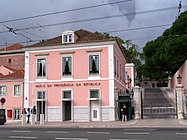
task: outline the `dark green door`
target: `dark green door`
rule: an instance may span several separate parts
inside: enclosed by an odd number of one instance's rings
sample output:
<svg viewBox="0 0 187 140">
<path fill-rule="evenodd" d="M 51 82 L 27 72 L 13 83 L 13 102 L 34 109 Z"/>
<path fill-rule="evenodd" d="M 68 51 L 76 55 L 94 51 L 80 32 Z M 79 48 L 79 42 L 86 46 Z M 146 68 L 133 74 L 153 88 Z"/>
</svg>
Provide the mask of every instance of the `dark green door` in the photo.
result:
<svg viewBox="0 0 187 140">
<path fill-rule="evenodd" d="M 65 119 L 64 118 L 65 121 L 70 120 L 71 120 L 71 101 L 65 101 L 64 103 L 64 107 Z"/>
</svg>

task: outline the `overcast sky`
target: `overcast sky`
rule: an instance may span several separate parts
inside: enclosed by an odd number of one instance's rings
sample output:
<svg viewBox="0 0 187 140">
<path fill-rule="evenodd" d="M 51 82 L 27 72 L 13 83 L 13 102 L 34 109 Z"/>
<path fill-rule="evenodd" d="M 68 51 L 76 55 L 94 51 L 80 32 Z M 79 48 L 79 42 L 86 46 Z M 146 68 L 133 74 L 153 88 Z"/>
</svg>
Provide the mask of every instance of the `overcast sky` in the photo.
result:
<svg viewBox="0 0 187 140">
<path fill-rule="evenodd" d="M 118 36 L 125 40 L 129 39 L 133 41 L 133 43 L 137 44 L 140 49 L 144 46 L 146 42 L 154 39 L 162 34 L 164 30 L 171 26 L 161 26 L 163 25 L 172 24 L 175 20 L 178 14 L 178 7 L 180 0 L 126 0 L 126 2 L 122 2 L 117 4 L 113 4 L 91 8 L 84 9 L 80 10 L 76 10 L 64 13 L 41 17 L 26 19 L 28 20 L 19 20 L 12 22 L 3 22 L 12 19 L 17 19 L 26 17 L 39 15 L 56 12 L 69 10 L 96 5 L 111 3 L 124 0 L 0 0 L 0 48 L 6 42 L 9 44 L 16 43 L 25 42 L 31 39 L 32 41 L 37 40 L 47 39 L 61 35 L 62 32 L 66 30 L 75 30 L 84 29 L 93 32 L 109 32 L 114 36 Z M 117 15 L 113 18 L 109 18 L 98 20 L 93 20 L 82 22 L 76 22 L 72 23 L 71 21 L 77 21 L 85 19 L 92 19 L 100 17 L 108 17 L 113 15 Z M 186 10 L 187 0 L 182 0 L 182 6 L 185 6 L 181 9 L 181 13 Z M 37 26 L 41 28 L 24 30 L 20 31 L 20 28 L 34 27 Z M 56 26 L 41 27 L 50 24 L 55 24 L 57 23 L 67 23 Z M 3 32 L 8 31 L 7 27 L 12 28 L 15 33 L 9 32 Z M 148 28 L 146 27 L 158 26 L 158 25 L 163 27 L 158 27 Z M 118 31 L 121 30 L 124 30 L 120 32 L 110 32 L 112 31 Z M 156 9 L 160 9 L 155 12 L 151 11 Z M 22 43 L 24 46 L 30 43 Z M 118 15 L 124 15 L 125 16 L 118 17 Z M 177 8 L 168 9 L 172 7 L 176 7 Z M 135 14 L 127 14 L 129 13 L 137 13 Z M 145 29 L 140 29 L 145 27 Z"/>
</svg>

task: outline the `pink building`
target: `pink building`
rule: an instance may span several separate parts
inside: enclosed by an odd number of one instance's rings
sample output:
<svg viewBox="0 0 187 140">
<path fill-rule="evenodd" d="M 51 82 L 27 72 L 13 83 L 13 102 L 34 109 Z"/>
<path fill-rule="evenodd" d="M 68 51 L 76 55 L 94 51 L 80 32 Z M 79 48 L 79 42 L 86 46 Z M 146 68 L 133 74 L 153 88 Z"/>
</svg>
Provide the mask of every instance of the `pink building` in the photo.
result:
<svg viewBox="0 0 187 140">
<path fill-rule="evenodd" d="M 23 70 L 15 70 L 2 66 L 0 66 L 0 98 L 5 98 L 6 101 L 4 105 L 2 107 L 7 110 L 6 111 L 7 120 L 20 120 L 21 118 L 21 114 L 23 103 L 22 97 L 23 93 L 23 90 L 24 74 Z"/>
<path fill-rule="evenodd" d="M 135 75 L 136 77 L 135 72 L 135 65 L 132 63 L 127 63 L 125 66 L 125 72 L 126 86 L 127 89 L 132 90 L 132 89 L 135 85 Z"/>
<path fill-rule="evenodd" d="M 6 44 L 6 42 L 4 48 L 1 48 L 0 51 L 0 65 L 3 65 L 8 67 L 11 68 L 19 70 L 24 69 L 24 60 L 25 56 L 23 51 L 22 50 L 22 45 L 20 44 L 15 44 L 7 47 Z"/>
<path fill-rule="evenodd" d="M 23 85 L 24 79 L 24 73 L 23 69 L 24 65 L 24 53 L 21 49 L 22 46 L 20 44 L 16 44 L 8 47 L 6 45 L 5 48 L 1 49 L 0 50 L 0 99 L 5 98 L 6 101 L 4 105 L 2 106 L 6 111 L 7 120 L 21 120 L 21 115 L 23 103 L 23 91 L 24 83 Z"/>
<path fill-rule="evenodd" d="M 173 76 L 170 80 L 169 78 L 169 84 L 168 85 L 169 87 L 174 89 L 178 84 L 177 80 L 177 76 L 179 76 L 179 74 L 182 78 L 181 84 L 184 86 L 184 89 L 186 93 L 186 97 L 187 95 L 187 77 L 186 79 L 187 75 L 187 59 L 184 63 Z"/>
<path fill-rule="evenodd" d="M 184 88 L 184 96 L 183 101 L 184 99 L 184 106 L 185 104 L 184 109 L 184 113 L 187 114 L 187 77 L 186 79 L 187 75 L 187 59 L 184 63 L 173 76 L 174 77 L 169 78 L 168 87 L 174 90 L 175 90 L 177 85 L 178 85 L 177 77 L 180 76 L 182 77 L 182 79 L 181 83 Z"/>
<path fill-rule="evenodd" d="M 44 114 L 45 117 L 45 121 L 64 121 L 68 120 L 75 121 L 114 121 L 117 119 L 117 115 L 120 110 L 117 105 L 117 99 L 120 94 L 126 92 L 125 81 L 125 65 L 127 62 L 121 47 L 115 39 L 111 38 L 107 38 L 101 35 L 89 32 L 81 29 L 77 31 L 66 31 L 62 33 L 62 35 L 24 48 L 25 52 L 25 74 L 24 97 L 24 108 L 31 108 L 36 105 L 37 111 L 37 120 L 40 121 L 40 114 Z"/>
</svg>

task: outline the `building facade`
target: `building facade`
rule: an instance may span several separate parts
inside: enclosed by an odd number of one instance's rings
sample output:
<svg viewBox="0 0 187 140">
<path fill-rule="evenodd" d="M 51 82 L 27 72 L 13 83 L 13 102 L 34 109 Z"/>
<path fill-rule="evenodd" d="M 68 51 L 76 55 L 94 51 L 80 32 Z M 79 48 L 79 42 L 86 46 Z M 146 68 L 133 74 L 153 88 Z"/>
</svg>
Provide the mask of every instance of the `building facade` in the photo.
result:
<svg viewBox="0 0 187 140">
<path fill-rule="evenodd" d="M 0 96 L 1 100 L 3 97 L 6 101 L 2 106 L 1 108 L 5 109 L 7 118 L 7 120 L 21 120 L 22 109 L 23 103 L 22 97 L 23 93 L 23 89 L 24 83 L 23 85 L 24 79 L 24 72 L 21 70 L 13 70 L 3 66 L 0 66 L 0 71 L 2 72 L 0 78 Z M 6 73 L 8 72 L 9 74 Z"/>
<path fill-rule="evenodd" d="M 169 77 L 168 87 L 172 89 L 173 89 L 173 90 L 176 94 L 176 88 L 179 84 L 177 80 L 177 77 L 180 76 L 181 76 L 182 80 L 181 78 L 181 82 L 180 84 L 182 85 L 184 92 L 183 100 L 184 102 L 184 114 L 187 115 L 187 78 L 186 80 L 187 74 L 187 59 L 183 64 L 176 72 L 172 77 Z M 176 98 L 176 95 L 175 96 Z"/>
<path fill-rule="evenodd" d="M 24 108 L 31 108 L 36 105 L 37 113 L 37 120 L 40 121 L 40 114 L 44 114 L 45 121 L 82 121 L 86 122 L 91 121 L 114 121 L 118 118 L 116 113 L 120 111 L 117 105 L 117 99 L 120 93 L 124 93 L 126 91 L 125 70 L 126 59 L 121 47 L 115 39 L 111 38 L 106 38 L 105 36 L 89 32 L 81 29 L 77 31 L 66 31 L 62 33 L 62 35 L 24 48 L 25 54 L 25 65 L 24 98 Z"/>
<path fill-rule="evenodd" d="M 20 49 L 23 47 L 19 44 L 14 44 L 16 45 L 9 46 L 5 46 L 5 48 L 1 49 L 0 50 L 0 99 L 4 98 L 6 101 L 2 106 L 1 104 L 1 108 L 5 109 L 7 120 L 21 120 L 22 109 L 23 105 L 23 98 L 24 78 L 24 70 L 23 72 L 24 64 L 24 52 Z"/>
<path fill-rule="evenodd" d="M 6 42 L 4 48 L 1 48 L 0 51 L 0 65 L 6 66 L 13 69 L 19 70 L 23 70 L 24 68 L 24 62 L 25 62 L 24 58 L 25 58 L 23 50 L 22 52 L 22 47 L 24 47 L 20 44 L 15 44 L 10 46 L 6 46 Z"/>
</svg>

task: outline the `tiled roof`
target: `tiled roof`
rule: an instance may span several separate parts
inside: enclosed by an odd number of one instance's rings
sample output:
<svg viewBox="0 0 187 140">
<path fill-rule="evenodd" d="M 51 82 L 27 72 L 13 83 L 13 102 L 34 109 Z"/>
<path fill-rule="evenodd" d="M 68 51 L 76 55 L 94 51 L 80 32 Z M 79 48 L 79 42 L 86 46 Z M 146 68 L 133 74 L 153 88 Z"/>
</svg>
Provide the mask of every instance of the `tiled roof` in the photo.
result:
<svg viewBox="0 0 187 140">
<path fill-rule="evenodd" d="M 90 32 L 82 29 L 75 31 L 75 33 L 78 37 L 78 38 L 75 43 L 75 44 L 84 43 L 98 42 L 109 41 L 114 40 L 111 36 L 111 38 L 106 37 L 106 36 L 95 33 Z M 62 43 L 62 36 L 59 36 L 51 39 L 45 40 L 39 43 L 34 44 L 27 47 L 37 47 L 48 46 L 61 45 Z"/>
<path fill-rule="evenodd" d="M 8 79 L 6 80 L 15 79 L 21 79 L 22 78 L 23 80 L 24 76 L 24 70 L 17 70 L 7 67 L 6 68 L 11 70 L 13 72 L 8 74 L 9 75 L 3 75 L 0 71 L 0 80 L 5 80 Z"/>
<path fill-rule="evenodd" d="M 1 48 L 0 51 L 8 51 L 17 50 L 21 50 L 23 46 L 22 45 L 17 43 L 18 44 L 10 45 L 12 46 L 8 46 L 5 48 Z"/>
<path fill-rule="evenodd" d="M 8 75 L 2 76 L 1 75 L 0 80 L 3 79 L 24 79 L 24 71 L 23 70 L 19 70 L 17 71 L 12 73 Z"/>
</svg>

